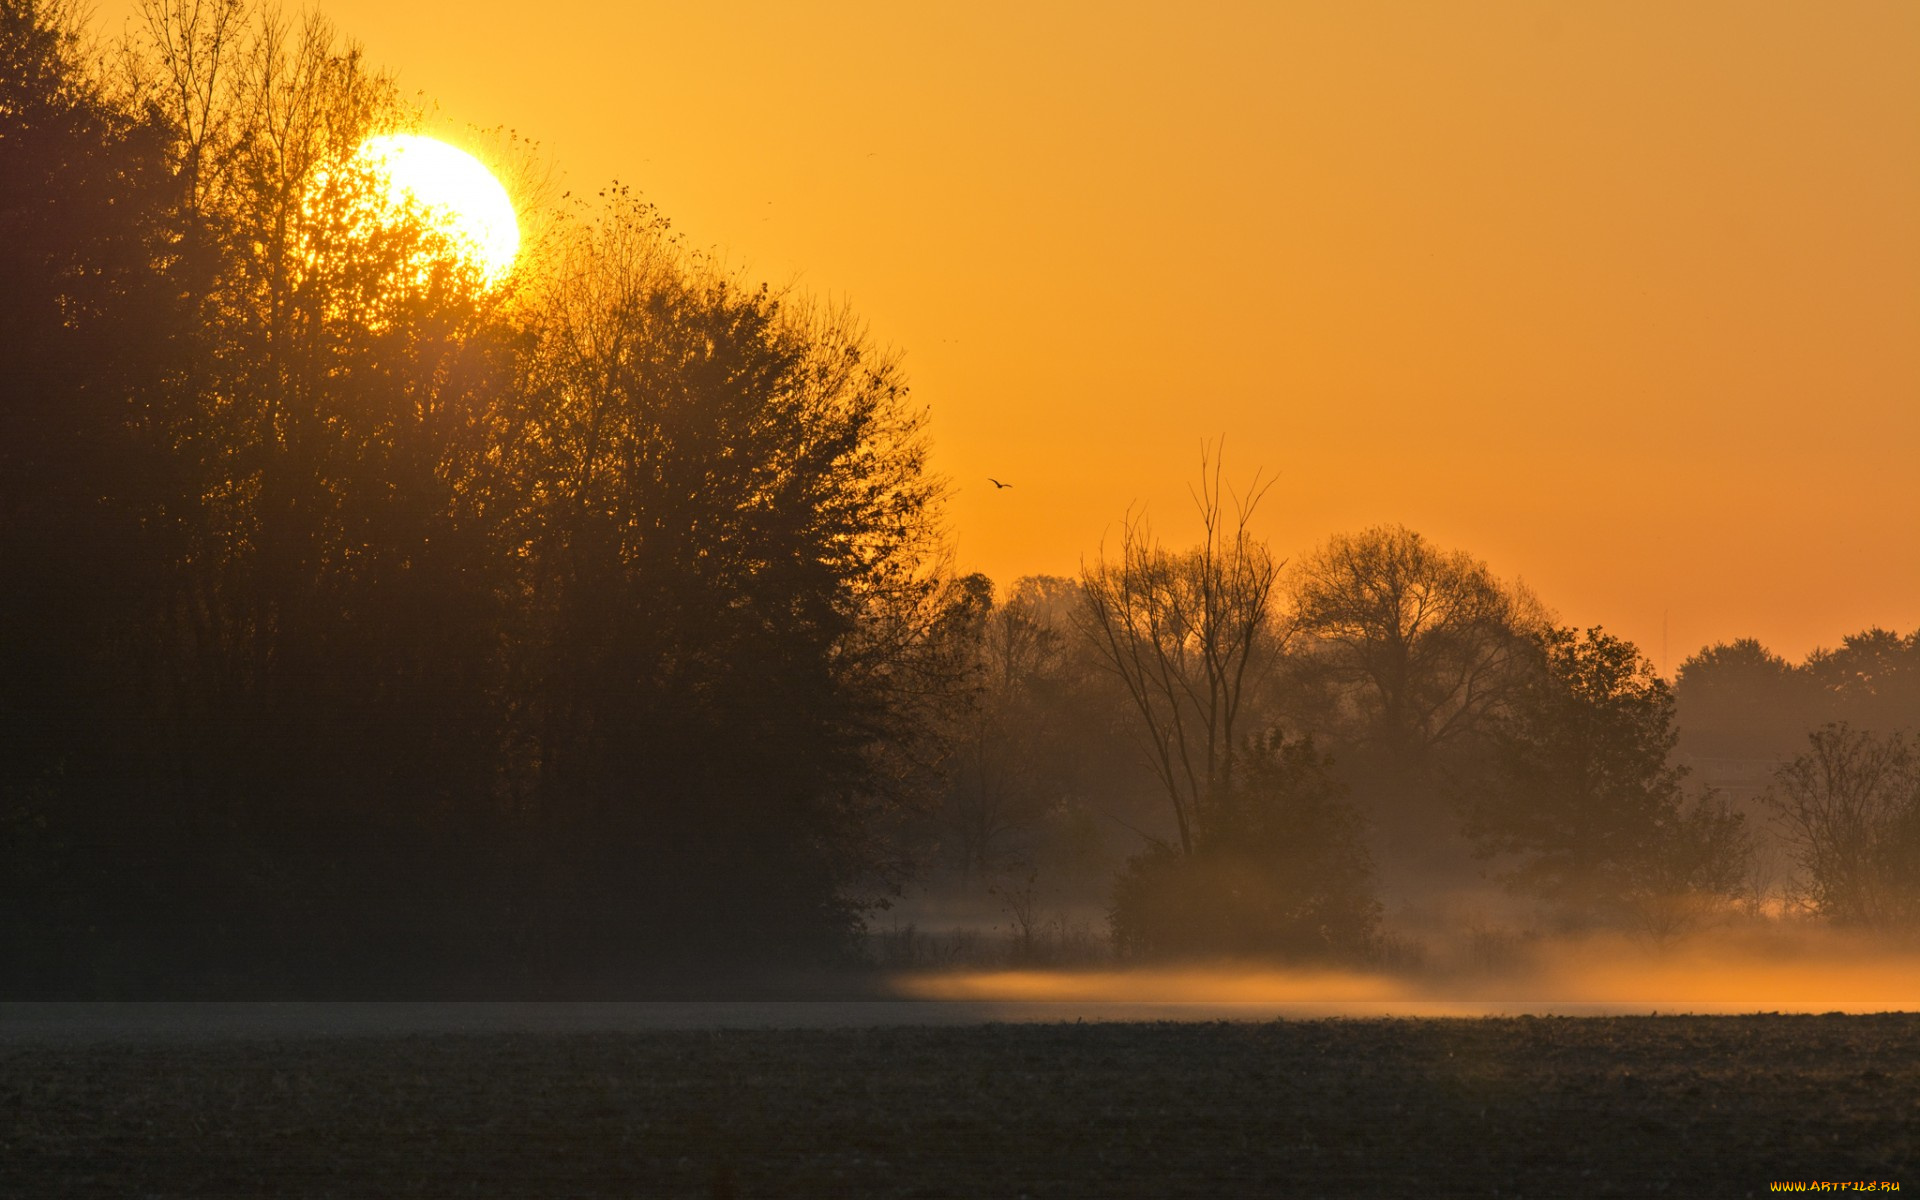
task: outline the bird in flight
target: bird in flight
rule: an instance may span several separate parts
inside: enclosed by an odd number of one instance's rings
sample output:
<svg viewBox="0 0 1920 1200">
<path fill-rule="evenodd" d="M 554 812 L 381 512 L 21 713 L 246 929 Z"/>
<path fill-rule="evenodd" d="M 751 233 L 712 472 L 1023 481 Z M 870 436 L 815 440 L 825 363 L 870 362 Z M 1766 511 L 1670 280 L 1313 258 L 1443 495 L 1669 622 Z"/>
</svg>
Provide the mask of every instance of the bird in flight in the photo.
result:
<svg viewBox="0 0 1920 1200">
<path fill-rule="evenodd" d="M 1003 483 L 989 476 L 989 481 L 994 484 L 997 490 L 1012 487 L 1013 484 Z"/>
</svg>

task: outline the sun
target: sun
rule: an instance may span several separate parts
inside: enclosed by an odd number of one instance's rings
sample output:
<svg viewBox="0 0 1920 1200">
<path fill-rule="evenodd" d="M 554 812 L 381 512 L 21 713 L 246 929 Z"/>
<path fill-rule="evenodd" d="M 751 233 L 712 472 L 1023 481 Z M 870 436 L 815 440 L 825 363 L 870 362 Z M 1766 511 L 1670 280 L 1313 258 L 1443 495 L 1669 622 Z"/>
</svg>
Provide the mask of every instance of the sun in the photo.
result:
<svg viewBox="0 0 1920 1200">
<path fill-rule="evenodd" d="M 477 158 L 453 146 L 428 136 L 402 133 L 369 137 L 355 154 L 382 181 L 390 204 L 416 206 L 455 244 L 480 273 L 489 287 L 498 284 L 509 272 L 519 249 L 520 236 L 515 210 L 504 187 Z"/>
</svg>

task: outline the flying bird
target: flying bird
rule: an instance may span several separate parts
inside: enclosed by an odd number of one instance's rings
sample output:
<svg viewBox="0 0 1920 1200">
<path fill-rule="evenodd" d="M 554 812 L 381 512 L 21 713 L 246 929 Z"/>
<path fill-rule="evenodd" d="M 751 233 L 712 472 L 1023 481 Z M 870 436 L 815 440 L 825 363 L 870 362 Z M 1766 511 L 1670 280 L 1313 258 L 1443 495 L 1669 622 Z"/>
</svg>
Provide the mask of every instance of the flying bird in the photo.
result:
<svg viewBox="0 0 1920 1200">
<path fill-rule="evenodd" d="M 1004 489 L 1014 486 L 1008 483 L 1003 483 L 989 476 L 989 481 L 998 489 Z"/>
</svg>

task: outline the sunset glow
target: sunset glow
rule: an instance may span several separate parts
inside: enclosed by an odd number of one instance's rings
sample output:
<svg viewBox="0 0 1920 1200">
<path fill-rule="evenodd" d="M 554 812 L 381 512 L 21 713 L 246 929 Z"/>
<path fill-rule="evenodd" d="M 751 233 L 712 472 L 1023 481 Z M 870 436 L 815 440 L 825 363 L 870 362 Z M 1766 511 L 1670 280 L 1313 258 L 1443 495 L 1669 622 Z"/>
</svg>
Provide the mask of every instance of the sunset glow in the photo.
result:
<svg viewBox="0 0 1920 1200">
<path fill-rule="evenodd" d="M 1192 536 L 1185 489 L 1201 439 L 1226 435 L 1230 474 L 1278 474 L 1260 531 L 1291 555 L 1344 530 L 1397 521 L 1524 578 L 1571 624 L 1601 623 L 1676 663 L 1711 641 L 1750 635 L 1793 657 L 1873 623 L 1906 629 L 1920 621 L 1920 559 L 1869 554 L 1913 504 L 1903 455 L 1917 434 L 1920 157 L 1891 151 L 1920 137 L 1920 9 L 1899 5 L 1470 5 L 1206 5 L 1194 10 L 1061 4 L 1016 19 L 1017 8 L 811 13 L 757 0 L 738 9 L 579 7 L 531 24 L 498 0 L 469 6 L 454 29 L 431 7 L 340 0 L 327 11 L 462 120 L 511 124 L 543 139 L 577 192 L 617 179 L 657 202 L 689 239 L 770 280 L 798 279 L 851 300 L 909 358 L 915 392 L 935 409 L 934 464 L 960 485 L 950 507 L 959 563 L 1005 582 L 1027 573 L 1071 574 L 1130 503 L 1146 504 L 1171 541 Z"/>
</svg>

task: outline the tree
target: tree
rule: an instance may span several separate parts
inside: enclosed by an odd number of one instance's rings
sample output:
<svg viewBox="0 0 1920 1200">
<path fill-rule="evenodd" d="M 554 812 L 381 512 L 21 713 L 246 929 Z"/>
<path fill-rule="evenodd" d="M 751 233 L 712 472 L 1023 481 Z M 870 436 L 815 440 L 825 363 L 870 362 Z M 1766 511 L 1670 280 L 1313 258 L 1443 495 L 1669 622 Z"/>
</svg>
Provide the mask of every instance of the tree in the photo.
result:
<svg viewBox="0 0 1920 1200">
<path fill-rule="evenodd" d="M 719 942 L 795 954 L 849 933 L 860 911 L 848 889 L 885 872 L 885 850 L 867 839 L 881 809 L 894 800 L 885 747 L 912 743 L 927 708 L 944 701 L 949 670 L 943 624 L 957 618 L 931 543 L 938 484 L 925 473 L 921 420 L 893 358 L 875 351 L 845 313 L 811 311 L 689 258 L 651 209 L 615 191 L 602 214 L 579 223 L 536 296 L 514 492 L 531 500 L 514 522 L 530 608 L 516 672 L 524 682 L 529 783 L 568 839 L 550 854 L 578 884 L 552 881 L 585 925 L 622 922 L 654 949 L 697 952 Z"/>
<path fill-rule="evenodd" d="M 1320 718 L 1339 739 L 1374 757 L 1410 769 L 1422 767 L 1436 748 L 1459 742 L 1480 730 L 1523 680 L 1530 662 L 1528 636 L 1544 627 L 1544 611 L 1528 591 L 1498 582 L 1487 567 L 1463 552 L 1442 551 L 1415 532 L 1395 525 L 1335 537 L 1296 566 L 1288 583 L 1302 645 L 1293 674 L 1330 683 L 1340 700 Z"/>
<path fill-rule="evenodd" d="M 990 581 L 979 575 L 958 581 L 974 597 L 967 616 L 949 627 L 965 644 L 964 690 L 952 697 L 941 725 L 939 782 L 931 809 L 905 818 L 902 833 L 921 860 L 942 873 L 950 869 L 963 889 L 999 876 L 998 895 L 1103 900 L 1112 883 L 1108 849 L 1113 833 L 1126 837 L 1157 824 L 1168 804 L 1151 774 L 1139 771 L 1129 731 L 1134 713 L 1117 677 L 1102 667 L 1094 646 L 1081 634 L 1083 599 L 1078 581 L 1050 576 L 1021 577 L 994 602 Z"/>
<path fill-rule="evenodd" d="M 1750 638 L 1708 647 L 1682 664 L 1676 683 L 1684 750 L 1703 757 L 1785 761 L 1794 756 L 1808 731 L 1834 722 L 1881 732 L 1920 730 L 1920 631 L 1904 636 L 1884 629 L 1872 629 L 1845 637 L 1838 648 L 1814 650 L 1801 664 L 1791 664 Z"/>
<path fill-rule="evenodd" d="M 1549 901 L 1572 919 L 1598 917 L 1640 924 L 1661 938 L 1670 933 L 1684 897 L 1730 897 L 1741 883 L 1746 851 L 1742 818 L 1711 799 L 1688 804 L 1682 793 L 1685 771 L 1668 762 L 1676 739 L 1671 690 L 1632 644 L 1593 628 L 1583 633 L 1558 628 L 1535 637 L 1540 669 L 1499 719 L 1486 773 L 1476 778 L 1464 800 L 1467 832 L 1483 858 L 1509 857 L 1503 876 L 1510 886 Z"/>
<path fill-rule="evenodd" d="M 1287 639 L 1272 605 L 1280 565 L 1248 526 L 1265 489 L 1256 480 L 1227 513 L 1219 463 L 1203 454 L 1200 486 L 1193 494 L 1204 532 L 1200 546 L 1174 554 L 1158 543 L 1144 517 L 1130 515 L 1124 525 L 1118 562 L 1100 561 L 1082 573 L 1086 635 L 1124 686 L 1135 710 L 1138 739 L 1169 800 L 1181 853 L 1189 853 L 1230 794 L 1250 697 Z"/>
<path fill-rule="evenodd" d="M 1876 734 L 1836 722 L 1809 734 L 1809 748 L 1779 769 L 1765 798 L 1784 828 L 1805 874 L 1808 904 L 1816 912 L 1838 924 L 1881 929 L 1911 929 L 1920 918 L 1920 806 L 1920 756 L 1904 734 Z"/>
<path fill-rule="evenodd" d="M 1822 710 L 1817 718 L 1882 732 L 1920 731 L 1920 629 L 1904 637 L 1892 631 L 1876 628 L 1846 637 L 1838 650 L 1818 650 L 1809 655 L 1802 669 L 1809 682 L 1818 691 Z"/>
<path fill-rule="evenodd" d="M 47 750 L 41 769 L 120 757 L 105 745 L 60 745 L 95 724 L 122 725 L 94 706 L 125 679 L 102 679 L 120 666 L 104 660 L 107 639 L 139 628 L 163 607 L 165 543 L 183 486 L 163 444 L 177 416 L 162 380 L 179 367 L 191 315 L 178 297 L 196 266 L 174 254 L 171 215 L 178 191 L 165 162 L 166 129 L 118 108 L 80 54 L 78 20 L 69 4 L 18 1 L 0 7 L 0 280 L 0 349 L 7 355 L 0 385 L 0 618 L 8 635 L 0 645 L 0 708 L 11 723 L 59 723 L 17 743 Z"/>
<path fill-rule="evenodd" d="M 1683 749 L 1704 757 L 1760 759 L 1773 757 L 1795 742 L 1809 725 L 1816 698 L 1805 673 L 1750 638 L 1711 646 L 1683 661 L 1677 673 L 1674 688 Z"/>
</svg>

